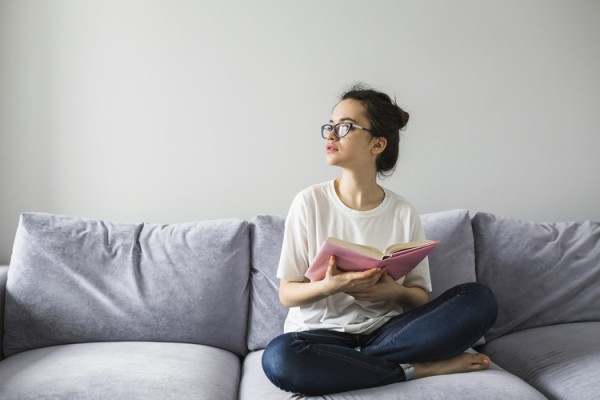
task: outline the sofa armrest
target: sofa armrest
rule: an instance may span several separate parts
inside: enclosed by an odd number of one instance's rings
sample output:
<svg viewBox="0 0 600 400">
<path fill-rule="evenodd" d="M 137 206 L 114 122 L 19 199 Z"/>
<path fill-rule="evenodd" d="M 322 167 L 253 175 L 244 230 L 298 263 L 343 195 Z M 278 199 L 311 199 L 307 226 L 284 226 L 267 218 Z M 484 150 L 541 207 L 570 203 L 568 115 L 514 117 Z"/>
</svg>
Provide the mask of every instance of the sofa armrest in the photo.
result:
<svg viewBox="0 0 600 400">
<path fill-rule="evenodd" d="M 4 358 L 3 352 L 3 348 L 2 343 L 3 345 L 4 323 L 4 313 L 5 299 L 7 276 L 8 270 L 8 266 L 0 266 L 0 361 Z"/>
</svg>

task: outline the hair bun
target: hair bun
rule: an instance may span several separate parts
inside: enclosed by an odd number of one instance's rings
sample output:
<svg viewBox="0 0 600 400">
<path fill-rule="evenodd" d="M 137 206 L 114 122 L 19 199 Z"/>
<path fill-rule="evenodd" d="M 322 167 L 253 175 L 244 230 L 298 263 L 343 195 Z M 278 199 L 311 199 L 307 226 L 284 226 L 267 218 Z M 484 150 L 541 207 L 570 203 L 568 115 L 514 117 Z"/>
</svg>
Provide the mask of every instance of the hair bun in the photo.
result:
<svg viewBox="0 0 600 400">
<path fill-rule="evenodd" d="M 401 108 L 400 107 L 396 105 L 396 106 L 398 110 L 398 121 L 400 128 L 401 129 L 405 127 L 409 120 L 409 114 Z"/>
</svg>

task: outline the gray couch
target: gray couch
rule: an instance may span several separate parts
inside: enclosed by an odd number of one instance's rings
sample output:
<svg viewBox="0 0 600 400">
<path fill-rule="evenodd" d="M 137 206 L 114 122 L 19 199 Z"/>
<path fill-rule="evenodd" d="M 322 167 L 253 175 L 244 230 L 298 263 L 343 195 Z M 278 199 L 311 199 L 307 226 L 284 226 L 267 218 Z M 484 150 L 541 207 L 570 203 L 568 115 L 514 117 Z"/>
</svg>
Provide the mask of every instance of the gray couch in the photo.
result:
<svg viewBox="0 0 600 400">
<path fill-rule="evenodd" d="M 0 362 L 0 399 L 284 399 L 297 397 L 273 387 L 260 368 L 262 349 L 281 329 L 287 311 L 278 303 L 275 273 L 283 231 L 283 218 L 261 215 L 249 221 L 233 219 L 167 225 L 115 223 L 52 215 L 22 214 L 9 267 L 0 267 L 0 332 L 3 336 L 3 355 Z M 422 215 L 427 238 L 442 240 L 430 257 L 434 296 L 457 283 L 480 280 L 492 288 L 501 306 L 498 320 L 477 350 L 489 354 L 495 363 L 488 371 L 435 377 L 322 397 L 329 399 L 599 399 L 600 386 L 600 222 L 539 224 L 479 213 L 472 218 L 465 209 Z"/>
</svg>

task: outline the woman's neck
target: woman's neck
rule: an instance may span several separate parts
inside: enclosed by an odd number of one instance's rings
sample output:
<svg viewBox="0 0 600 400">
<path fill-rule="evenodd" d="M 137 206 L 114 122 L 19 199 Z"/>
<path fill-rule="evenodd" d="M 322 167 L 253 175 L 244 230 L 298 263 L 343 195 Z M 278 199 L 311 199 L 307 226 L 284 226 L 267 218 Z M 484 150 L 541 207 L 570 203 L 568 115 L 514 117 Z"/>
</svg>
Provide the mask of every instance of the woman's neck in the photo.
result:
<svg viewBox="0 0 600 400">
<path fill-rule="evenodd" d="M 365 211 L 373 209 L 380 205 L 383 201 L 385 197 L 385 192 L 377 183 L 375 176 L 361 176 L 344 172 L 342 176 L 334 181 L 334 185 L 337 195 L 344 204 L 350 208 L 359 211 Z"/>
</svg>

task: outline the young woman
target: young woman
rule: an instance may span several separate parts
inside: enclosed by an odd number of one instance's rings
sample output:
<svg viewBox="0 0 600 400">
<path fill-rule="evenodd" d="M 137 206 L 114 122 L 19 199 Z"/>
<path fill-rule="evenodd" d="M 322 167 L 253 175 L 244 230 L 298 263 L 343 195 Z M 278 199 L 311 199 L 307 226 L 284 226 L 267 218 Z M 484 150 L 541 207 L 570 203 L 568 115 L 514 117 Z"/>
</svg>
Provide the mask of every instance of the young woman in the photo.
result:
<svg viewBox="0 0 600 400">
<path fill-rule="evenodd" d="M 341 176 L 335 180 L 309 187 L 295 197 L 287 216 L 281 256 L 277 276 L 281 279 L 280 298 L 283 305 L 290 308 L 283 334 L 272 341 L 265 350 L 262 361 L 265 374 L 276 386 L 287 391 L 316 395 L 370 387 L 435 375 L 482 370 L 488 368 L 490 359 L 482 354 L 465 353 L 493 324 L 497 315 L 497 303 L 491 291 L 485 286 L 474 283 L 459 285 L 428 303 L 427 293 L 431 288 L 427 258 L 405 277 L 395 281 L 382 269 L 373 269 L 362 272 L 343 272 L 337 268 L 335 257 L 331 257 L 325 279 L 312 283 L 303 276 L 324 240 L 331 236 L 384 249 L 390 244 L 424 239 L 424 235 L 419 216 L 411 204 L 393 192 L 378 185 L 376 176 L 394 171 L 399 151 L 400 130 L 406 126 L 409 116 L 384 93 L 358 86 L 345 93 L 333 110 L 330 121 L 321 128 L 328 164 L 341 168 Z"/>
</svg>

